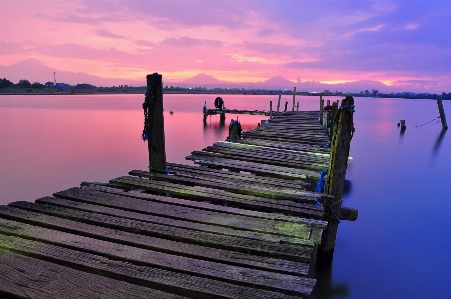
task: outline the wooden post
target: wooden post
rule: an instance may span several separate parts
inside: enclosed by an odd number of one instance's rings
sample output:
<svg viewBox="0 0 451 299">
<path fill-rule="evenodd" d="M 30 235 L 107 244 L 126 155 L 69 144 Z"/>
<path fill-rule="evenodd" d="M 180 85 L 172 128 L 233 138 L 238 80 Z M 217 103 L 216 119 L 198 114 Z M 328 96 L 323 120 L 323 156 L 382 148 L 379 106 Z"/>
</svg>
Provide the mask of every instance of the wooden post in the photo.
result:
<svg viewBox="0 0 451 299">
<path fill-rule="evenodd" d="M 165 138 L 164 131 L 163 99 L 162 76 L 156 73 L 151 75 L 147 75 L 147 92 L 146 101 L 148 101 L 148 124 L 147 122 L 149 161 L 149 171 L 153 171 L 166 172 Z"/>
<path fill-rule="evenodd" d="M 284 112 L 288 111 L 287 110 L 288 101 L 286 101 L 285 106 Z"/>
<path fill-rule="evenodd" d="M 331 122 L 330 121 L 329 133 L 330 131 L 329 138 L 331 142 L 334 132 L 334 120 L 338 110 L 338 102 L 333 102 L 332 104 L 332 108 L 331 112 L 328 117 L 327 122 L 328 124 L 330 120 Z"/>
<path fill-rule="evenodd" d="M 280 110 L 279 109 L 280 107 L 281 95 L 279 95 L 278 100 L 277 108 L 277 112 L 278 114 Z"/>
<path fill-rule="evenodd" d="M 441 120 L 443 130 L 448 128 L 446 120 L 446 118 L 442 102 L 442 100 L 437 100 L 437 103 Z"/>
<path fill-rule="evenodd" d="M 296 105 L 296 111 L 299 111 L 299 102 L 297 102 Z"/>
<path fill-rule="evenodd" d="M 322 95 L 320 95 L 320 124 L 323 125 L 324 125 L 323 120 L 324 106 L 324 102 L 322 98 Z"/>
<path fill-rule="evenodd" d="M 401 128 L 406 128 L 406 125 L 405 120 L 400 120 L 400 124 Z"/>
<path fill-rule="evenodd" d="M 295 105 L 295 101 L 296 91 L 296 87 L 294 87 L 293 92 L 293 100 L 292 111 L 294 111 Z"/>
<path fill-rule="evenodd" d="M 272 101 L 270 101 L 270 119 L 274 118 L 273 117 L 272 114 L 273 116 L 272 105 Z"/>
<path fill-rule="evenodd" d="M 331 155 L 327 177 L 325 183 L 325 193 L 333 195 L 334 199 L 326 202 L 324 205 L 326 213 L 325 219 L 328 223 L 327 228 L 323 231 L 321 243 L 318 249 L 317 254 L 318 260 L 320 264 L 330 264 L 332 261 L 336 237 L 341 209 L 341 205 L 344 188 L 347 165 L 353 129 L 353 111 L 345 108 L 337 112 L 338 114 L 335 120 L 333 137 L 331 145 Z M 342 106 L 354 105 L 354 100 L 352 96 L 347 96 L 342 102 Z"/>
</svg>

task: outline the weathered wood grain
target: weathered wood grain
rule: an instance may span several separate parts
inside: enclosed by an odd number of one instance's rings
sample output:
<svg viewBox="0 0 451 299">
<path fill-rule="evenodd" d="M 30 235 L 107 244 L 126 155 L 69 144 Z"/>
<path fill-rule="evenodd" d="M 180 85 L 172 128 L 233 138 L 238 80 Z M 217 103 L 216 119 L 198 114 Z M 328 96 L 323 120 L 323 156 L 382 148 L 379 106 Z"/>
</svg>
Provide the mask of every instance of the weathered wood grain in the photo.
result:
<svg viewBox="0 0 451 299">
<path fill-rule="evenodd" d="M 111 183 L 131 187 L 161 192 L 165 192 L 185 198 L 228 204 L 239 207 L 253 209 L 260 211 L 283 213 L 290 215 L 313 217 L 318 219 L 321 218 L 324 212 L 322 208 L 312 205 L 317 202 L 309 198 L 309 204 L 285 200 L 281 200 L 265 198 L 247 195 L 231 193 L 226 191 L 218 192 L 213 189 L 198 187 L 191 187 L 158 181 L 154 181 L 128 176 L 114 179 L 110 181 Z"/>
<path fill-rule="evenodd" d="M 59 299 L 63 298 L 72 299 L 87 298 L 130 299 L 134 298 L 139 299 L 143 298 L 180 299 L 189 298 L 182 296 L 168 293 L 95 274 L 88 273 L 60 265 L 4 250 L 0 243 L 0 298 L 53 299 Z"/>
<path fill-rule="evenodd" d="M 312 249 L 310 248 L 286 244 L 280 244 L 232 236 L 220 235 L 213 233 L 163 225 L 149 222 L 115 216 L 83 211 L 46 204 L 32 204 L 25 202 L 15 202 L 9 205 L 14 207 L 18 207 L 29 210 L 85 223 L 140 234 L 176 241 L 233 251 L 289 260 L 301 262 L 306 262 L 310 260 Z M 52 199 L 47 197 L 40 200 L 41 202 L 47 199 Z"/>
<path fill-rule="evenodd" d="M 213 203 L 195 201 L 172 197 L 163 196 L 133 191 L 134 190 L 128 191 L 116 188 L 95 184 L 92 184 L 82 187 L 88 189 L 113 194 L 153 201 L 189 207 L 193 207 L 208 211 L 215 211 L 235 215 L 240 215 L 264 219 L 274 220 L 278 220 L 297 223 L 303 223 L 324 228 L 326 227 L 327 223 L 321 220 L 289 216 L 276 213 L 270 213 L 238 208 L 212 204 Z"/>
<path fill-rule="evenodd" d="M 91 273 L 95 273 L 104 276 L 138 285 L 149 287 L 163 291 L 170 292 L 190 297 L 201 298 L 247 298 L 245 296 L 255 296 L 255 298 L 290 298 L 294 296 L 273 291 L 260 289 L 232 283 L 220 281 L 213 279 L 204 277 L 200 277 L 159 268 L 117 260 L 94 254 L 75 250 L 35 241 L 0 234 L 0 241 L 3 248 L 25 255 L 49 261 L 57 264 Z M 297 292 L 287 291 L 293 295 L 303 296 L 302 292 L 308 293 L 308 286 L 300 288 Z"/>
<path fill-rule="evenodd" d="M 195 258 L 201 260 L 214 261 L 227 264 L 249 268 L 276 272 L 285 274 L 306 276 L 308 272 L 308 265 L 303 263 L 252 255 L 180 242 L 139 234 L 87 224 L 80 222 L 34 212 L 13 207 L 3 207 L 0 207 L 0 218 L 9 219 L 15 221 L 56 230 L 107 241 L 166 253 Z"/>
<path fill-rule="evenodd" d="M 251 269 L 174 255 L 96 239 L 21 223 L 9 220 L 0 219 L 0 238 L 2 246 L 16 250 L 35 253 L 40 251 L 35 248 L 40 247 L 42 251 L 48 251 L 52 249 L 63 252 L 69 261 L 71 255 L 77 255 L 81 252 L 86 252 L 113 260 L 142 265 L 151 271 L 156 268 L 178 273 L 188 274 L 197 277 L 204 277 L 220 281 L 281 292 L 290 292 L 295 293 L 306 285 L 313 285 L 313 279 L 259 270 Z M 33 249 L 29 248 L 24 250 L 21 243 L 25 243 L 22 239 L 33 240 Z M 1 234 L 17 237 L 21 239 L 5 237 Z M 46 244 L 57 245 L 49 249 Z"/>
<path fill-rule="evenodd" d="M 54 193 L 54 197 L 72 200 L 81 201 L 81 203 L 73 204 L 71 206 L 78 209 L 85 209 L 101 211 L 105 213 L 107 207 L 124 210 L 131 213 L 124 214 L 130 217 L 140 217 L 134 213 L 138 213 L 155 216 L 151 218 L 145 216 L 145 220 L 169 225 L 213 232 L 226 235 L 232 235 L 251 238 L 255 235 L 255 239 L 267 240 L 272 236 L 262 235 L 267 234 L 284 236 L 309 240 L 311 225 L 307 223 L 289 223 L 279 220 L 260 219 L 252 217 L 226 214 L 218 212 L 192 208 L 163 203 L 154 202 L 133 198 L 116 195 L 80 188 L 72 188 L 67 190 Z M 254 234 L 247 233 L 247 231 L 258 232 Z M 91 205 L 99 205 L 102 207 L 94 207 Z M 51 202 L 59 203 L 55 200 Z"/>
</svg>

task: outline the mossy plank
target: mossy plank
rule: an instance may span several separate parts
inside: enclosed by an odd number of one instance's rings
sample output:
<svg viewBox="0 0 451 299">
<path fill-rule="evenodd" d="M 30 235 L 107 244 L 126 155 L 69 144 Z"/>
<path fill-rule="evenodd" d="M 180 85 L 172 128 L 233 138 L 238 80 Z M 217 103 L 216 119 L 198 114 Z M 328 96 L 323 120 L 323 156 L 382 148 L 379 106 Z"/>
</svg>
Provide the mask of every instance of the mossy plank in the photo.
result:
<svg viewBox="0 0 451 299">
<path fill-rule="evenodd" d="M 139 192 L 127 191 L 121 189 L 100 185 L 94 184 L 94 183 L 83 187 L 84 188 L 102 192 L 147 200 L 183 206 L 192 207 L 209 211 L 216 211 L 233 215 L 240 215 L 264 219 L 277 220 L 299 223 L 304 223 L 321 228 L 325 228 L 327 224 L 326 222 L 319 220 L 291 216 L 287 216 L 282 214 L 271 213 L 256 211 L 214 204 L 206 202 L 193 201 L 180 198 L 163 196 Z"/>
<path fill-rule="evenodd" d="M 71 260 L 71 256 L 81 251 L 91 253 L 112 260 L 141 265 L 150 270 L 157 269 L 163 269 L 171 272 L 188 274 L 197 277 L 205 277 L 220 281 L 281 292 L 289 292 L 296 293 L 296 289 L 301 289 L 306 285 L 312 284 L 312 279 L 229 265 L 186 257 L 154 251 L 77 235 L 8 220 L 0 219 L 0 238 L 2 246 L 16 250 L 21 251 L 24 239 L 36 241 L 29 244 L 27 250 L 35 252 L 56 250 L 62 252 L 67 260 Z M 48 243 L 61 248 L 46 248 Z M 11 239 L 1 234 L 17 237 Z"/>
<path fill-rule="evenodd" d="M 120 259 L 108 258 L 115 256 L 110 254 L 106 256 L 85 252 L 17 237 L 0 234 L 0 240 L 1 248 L 18 253 L 65 266 L 127 282 L 160 290 L 190 297 L 203 298 L 240 298 L 242 293 L 255 298 L 288 298 L 295 296 L 306 296 L 310 293 L 312 288 L 307 284 L 314 284 L 313 280 L 308 282 L 305 287 L 300 287 L 295 292 L 290 290 L 282 291 L 279 284 L 279 289 L 268 286 L 265 290 L 259 289 L 260 285 L 252 280 L 253 276 L 246 282 L 242 284 L 223 281 L 207 277 L 196 276 L 160 268 L 148 266 L 145 262 L 136 264 Z M 118 255 L 126 255 L 125 249 L 117 248 L 113 251 Z M 90 246 L 86 243 L 73 243 L 79 246 Z M 98 250 L 109 250 L 106 246 Z M 89 241 L 96 242 L 93 238 Z M 239 273 L 234 273 L 237 278 Z"/>
<path fill-rule="evenodd" d="M 304 223 L 289 223 L 290 230 L 286 229 L 280 230 L 280 223 L 285 221 L 278 220 L 260 219 L 245 216 L 233 215 L 217 212 L 156 202 L 152 202 L 134 198 L 104 193 L 86 189 L 78 188 L 72 188 L 67 190 L 58 192 L 54 194 L 55 197 L 78 201 L 81 202 L 76 204 L 72 203 L 71 206 L 75 208 L 106 213 L 111 210 L 104 208 L 106 207 L 116 209 L 125 210 L 124 217 L 128 217 L 138 219 L 169 225 L 213 232 L 226 235 L 232 235 L 263 240 L 268 240 L 271 236 L 263 235 L 266 234 L 285 236 L 294 238 L 309 239 L 309 234 L 311 225 Z M 58 204 L 59 200 L 52 200 L 52 203 Z M 151 218 L 139 214 L 153 215 Z M 279 240 L 278 236 L 274 239 Z M 258 233 L 249 233 L 249 231 Z"/>
<path fill-rule="evenodd" d="M 113 229 L 98 226 L 38 213 L 13 207 L 6 207 L 4 206 L 0 208 L 0 218 L 9 219 L 15 221 L 43 227 L 116 243 L 167 253 L 199 259 L 249 268 L 293 275 L 304 276 L 308 275 L 308 264 L 267 257 L 265 257 L 213 248 L 163 239 L 150 236 Z"/>
<path fill-rule="evenodd" d="M 134 233 L 147 235 L 159 238 L 199 245 L 209 247 L 275 258 L 284 259 L 301 262 L 309 262 L 312 251 L 311 248 L 286 244 L 282 244 L 224 235 L 164 225 L 132 219 L 77 210 L 69 208 L 65 208 L 47 204 L 32 204 L 25 202 L 13 202 L 11 206 L 16 207 L 76 221 Z M 47 199 L 52 199 L 48 196 Z M 45 197 L 40 200 L 45 200 Z"/>
<path fill-rule="evenodd" d="M 166 182 L 147 180 L 135 177 L 120 177 L 110 181 L 111 183 L 141 189 L 167 193 L 192 199 L 219 203 L 223 203 L 240 207 L 269 212 L 284 213 L 290 215 L 312 217 L 319 219 L 323 216 L 324 212 L 323 208 L 310 204 L 300 203 L 283 200 L 272 199 L 239 194 L 227 193 L 226 191 L 220 192 L 214 190 L 210 190 L 206 188 L 177 185 Z"/>
</svg>

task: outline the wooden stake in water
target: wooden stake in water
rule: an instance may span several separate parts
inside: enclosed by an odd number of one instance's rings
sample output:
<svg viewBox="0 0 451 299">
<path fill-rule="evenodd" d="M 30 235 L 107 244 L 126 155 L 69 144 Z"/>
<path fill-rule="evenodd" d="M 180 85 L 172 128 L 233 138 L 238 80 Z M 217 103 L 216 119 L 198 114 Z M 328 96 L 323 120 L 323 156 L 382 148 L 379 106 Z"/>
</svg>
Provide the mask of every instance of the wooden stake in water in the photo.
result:
<svg viewBox="0 0 451 299">
<path fill-rule="evenodd" d="M 162 75 L 147 75 L 147 95 L 149 96 L 148 111 L 148 117 L 149 121 L 147 130 L 148 134 L 149 167 L 150 171 L 154 170 L 155 171 L 166 172 L 166 166 L 165 143 L 164 125 L 162 82 Z"/>
<path fill-rule="evenodd" d="M 294 87 L 293 92 L 293 100 L 292 111 L 294 111 L 295 105 L 295 101 L 296 91 L 296 87 Z"/>
<path fill-rule="evenodd" d="M 280 109 L 279 111 L 280 107 L 281 95 L 279 95 L 278 100 L 277 109 L 277 113 L 279 113 Z"/>
<path fill-rule="evenodd" d="M 299 111 L 299 102 L 297 102 L 296 105 L 296 111 Z"/>
<path fill-rule="evenodd" d="M 437 100 L 437 103 L 441 120 L 443 130 L 448 128 L 446 120 L 446 118 L 443 105 L 442 100 Z"/>
<path fill-rule="evenodd" d="M 272 115 L 273 115 L 272 105 L 272 101 L 270 101 L 270 119 L 274 118 L 273 117 Z"/>
</svg>

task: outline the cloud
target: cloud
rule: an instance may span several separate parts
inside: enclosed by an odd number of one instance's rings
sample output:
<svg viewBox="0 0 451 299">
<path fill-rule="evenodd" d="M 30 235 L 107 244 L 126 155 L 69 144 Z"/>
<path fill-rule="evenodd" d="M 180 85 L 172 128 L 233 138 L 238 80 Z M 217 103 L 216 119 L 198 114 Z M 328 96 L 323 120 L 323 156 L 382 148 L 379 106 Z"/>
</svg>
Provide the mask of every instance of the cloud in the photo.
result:
<svg viewBox="0 0 451 299">
<path fill-rule="evenodd" d="M 125 39 L 126 37 L 121 35 L 115 34 L 111 32 L 108 30 L 96 30 L 95 33 L 98 36 L 110 38 L 119 39 Z"/>
<path fill-rule="evenodd" d="M 175 47 L 184 47 L 182 48 L 191 47 L 219 47 L 223 45 L 223 43 L 219 41 L 213 40 L 205 40 L 193 38 L 186 36 L 182 37 L 168 38 L 160 42 L 160 45 Z"/>
</svg>

